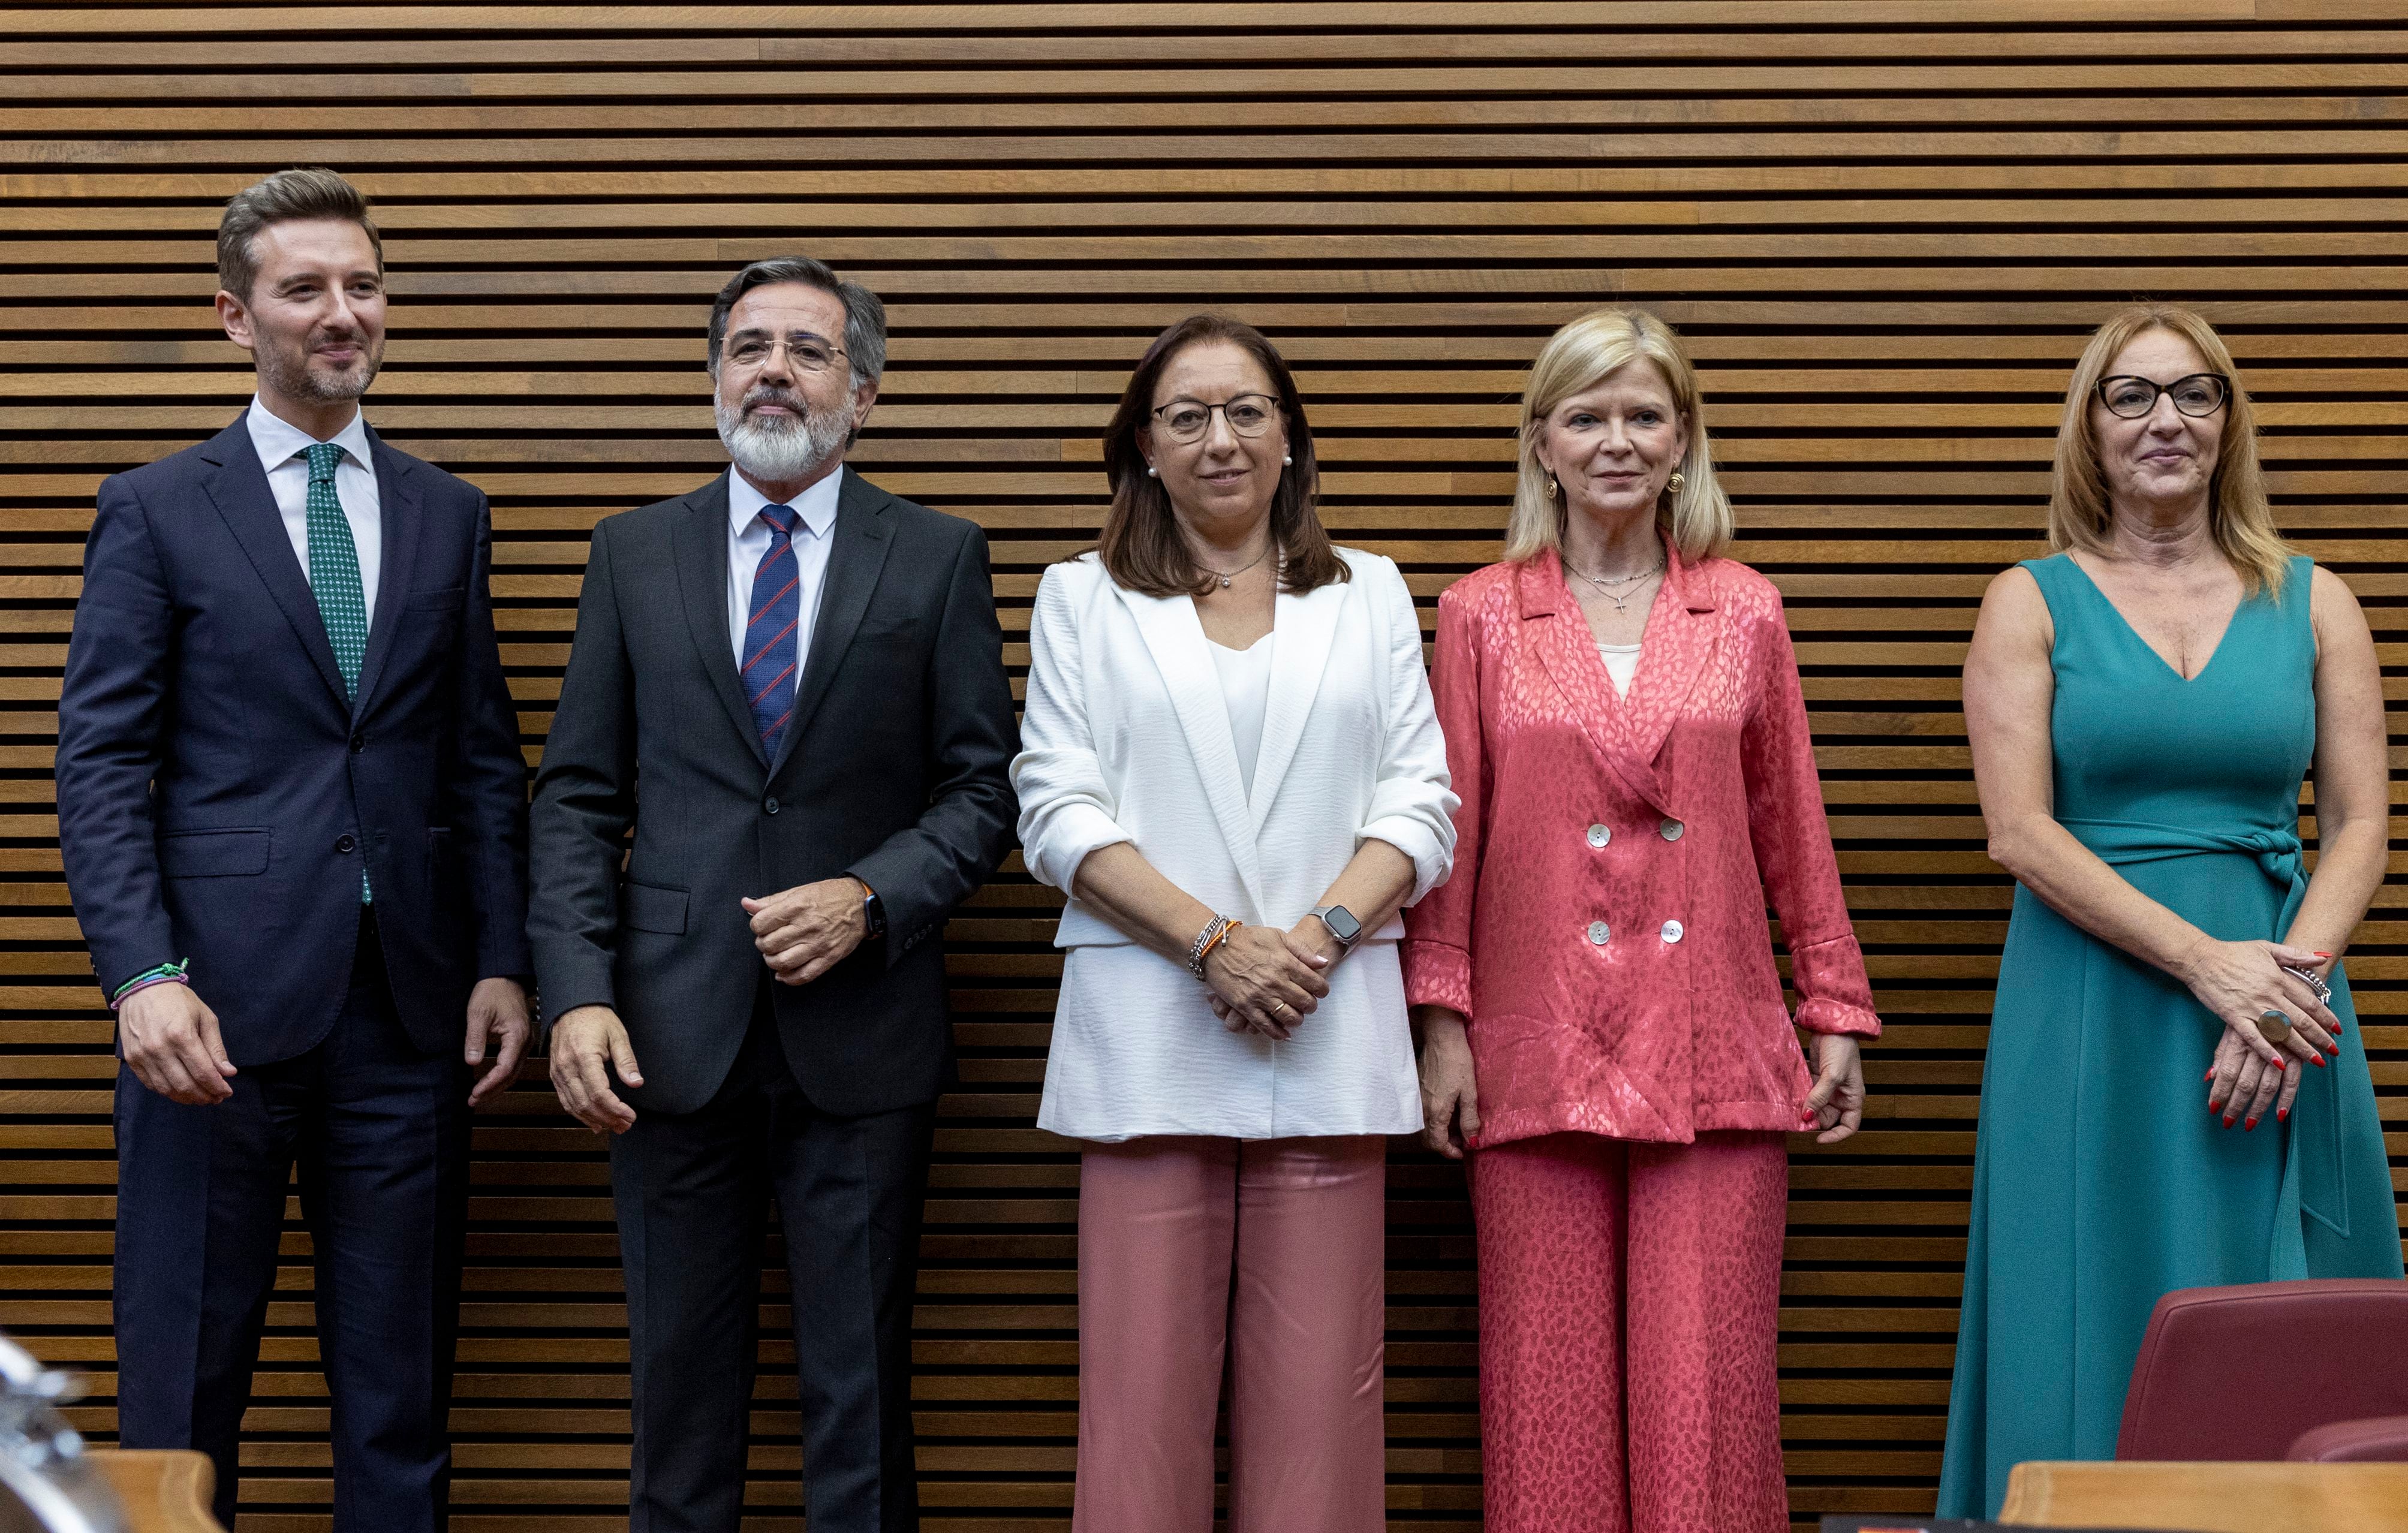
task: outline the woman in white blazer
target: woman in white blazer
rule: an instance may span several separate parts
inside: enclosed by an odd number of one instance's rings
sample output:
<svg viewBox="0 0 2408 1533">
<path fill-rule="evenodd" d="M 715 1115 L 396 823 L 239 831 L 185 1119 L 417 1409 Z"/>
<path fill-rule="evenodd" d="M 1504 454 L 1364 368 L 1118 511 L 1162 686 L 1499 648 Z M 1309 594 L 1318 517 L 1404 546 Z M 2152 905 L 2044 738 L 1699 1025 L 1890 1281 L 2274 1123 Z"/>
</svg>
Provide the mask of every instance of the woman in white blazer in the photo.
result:
<svg viewBox="0 0 2408 1533">
<path fill-rule="evenodd" d="M 1389 559 L 1332 546 L 1314 511 L 1318 483 L 1311 437 L 1289 369 L 1258 331 L 1208 315 L 1165 331 L 1141 359 L 1104 441 L 1113 500 L 1098 550 L 1047 571 L 1035 604 L 1023 750 L 1012 767 L 1027 867 L 1069 896 L 1055 943 L 1067 952 L 1039 1125 L 1083 1141 L 1080 1221 L 1081 1421 L 1073 1533 L 1208 1533 L 1214 1522 L 1213 1432 L 1225 1350 L 1231 1354 L 1230 1533 L 1370 1533 L 1384 1526 L 1383 1384 L 1384 1136 L 1416 1131 L 1422 1121 L 1398 959 L 1399 911 L 1447 877 L 1455 809 L 1411 595 Z"/>
</svg>

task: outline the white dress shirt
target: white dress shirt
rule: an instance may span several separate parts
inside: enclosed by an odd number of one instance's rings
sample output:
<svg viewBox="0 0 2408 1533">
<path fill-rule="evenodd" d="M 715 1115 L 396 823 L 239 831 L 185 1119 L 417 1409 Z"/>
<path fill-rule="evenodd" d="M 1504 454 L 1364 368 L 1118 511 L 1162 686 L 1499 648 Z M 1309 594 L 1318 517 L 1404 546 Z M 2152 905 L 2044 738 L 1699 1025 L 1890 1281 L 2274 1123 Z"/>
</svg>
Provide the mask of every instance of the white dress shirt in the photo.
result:
<svg viewBox="0 0 2408 1533">
<path fill-rule="evenodd" d="M 364 599 L 371 632 L 375 622 L 381 563 L 380 498 L 364 418 L 356 411 L 349 423 L 330 440 L 345 451 L 336 471 L 336 490 L 352 535 Z M 255 394 L 245 421 L 305 579 L 309 571 L 308 520 L 308 465 L 302 453 L 319 439 L 270 412 Z"/>
<path fill-rule="evenodd" d="M 799 575 L 796 662 L 787 684 L 790 691 L 797 685 L 805 667 L 823 593 L 844 470 L 840 468 L 817 480 L 791 504 L 799 520 L 791 537 Z M 755 577 L 772 541 L 772 530 L 758 515 L 762 507 L 772 503 L 739 472 L 729 469 L 728 588 L 727 595 L 730 641 L 739 676 L 748 658 L 746 647 Z"/>
<path fill-rule="evenodd" d="M 1069 892 L 1086 854 L 1128 841 L 1164 876 L 1221 915 L 1284 930 L 1317 905 L 1366 838 L 1387 840 L 1414 864 L 1411 902 L 1444 880 L 1453 865 L 1455 795 L 1423 662 L 1421 627 L 1405 580 L 1389 559 L 1340 548 L 1353 580 L 1275 598 L 1274 634 L 1235 662 L 1268 651 L 1268 684 L 1250 791 L 1241 764 L 1240 725 L 1190 596 L 1152 597 L 1117 586 L 1093 554 L 1046 568 L 1034 605 L 1022 752 L 1012 764 L 1025 867 L 1039 882 Z M 1211 1014 L 1210 992 L 1177 960 L 1141 945 L 1073 894 L 1058 924 L 1054 945 L 1066 950 L 1038 1124 L 1058 1134 L 1104 1141 L 1161 1133 L 1257 1139 L 1415 1132 L 1423 1121 L 1397 944 L 1403 923 L 1389 918 L 1328 971 L 1329 994 L 1286 1042 L 1228 1030 Z"/>
</svg>

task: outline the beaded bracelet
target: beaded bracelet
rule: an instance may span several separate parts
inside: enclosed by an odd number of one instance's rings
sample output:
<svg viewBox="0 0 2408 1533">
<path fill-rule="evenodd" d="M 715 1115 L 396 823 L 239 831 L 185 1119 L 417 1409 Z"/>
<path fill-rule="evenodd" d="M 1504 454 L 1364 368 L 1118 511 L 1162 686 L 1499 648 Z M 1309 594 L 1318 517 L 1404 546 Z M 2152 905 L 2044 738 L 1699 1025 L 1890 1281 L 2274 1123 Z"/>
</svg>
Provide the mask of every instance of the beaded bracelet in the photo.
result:
<svg viewBox="0 0 2408 1533">
<path fill-rule="evenodd" d="M 165 963 L 132 978 L 117 991 L 108 1003 L 112 1010 L 119 1010 L 127 997 L 140 990 L 163 983 L 189 984 L 190 959 Z"/>
</svg>

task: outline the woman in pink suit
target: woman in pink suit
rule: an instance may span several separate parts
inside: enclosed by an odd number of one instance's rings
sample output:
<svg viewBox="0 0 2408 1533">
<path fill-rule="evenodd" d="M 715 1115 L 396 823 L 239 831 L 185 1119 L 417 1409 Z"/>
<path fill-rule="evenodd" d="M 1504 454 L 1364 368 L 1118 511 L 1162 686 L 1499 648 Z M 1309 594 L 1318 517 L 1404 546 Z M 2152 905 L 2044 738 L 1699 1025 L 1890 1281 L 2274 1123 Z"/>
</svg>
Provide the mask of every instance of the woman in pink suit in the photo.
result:
<svg viewBox="0 0 2408 1533">
<path fill-rule="evenodd" d="M 1865 1096 L 1856 1041 L 1880 1028 L 1831 851 L 1794 653 L 1772 583 L 1726 556 L 1732 512 L 1713 476 L 1694 373 L 1671 330 L 1646 313 L 1609 309 L 1566 324 L 1538 355 L 1524 399 L 1519 484 L 1503 562 L 1461 580 L 1440 601 L 1433 689 L 1459 806 L 1455 877 L 1407 914 L 1406 984 L 1420 1036 L 1426 1139 L 1469 1165 L 1479 1252 L 1484 1458 L 1489 1533 L 1784 1533 L 1789 1525 L 1779 1439 L 1775 1342 L 1786 1192 L 1784 1132 L 1811 1126 L 1829 1144 L 1856 1132 Z M 1780 918 L 1815 1067 L 1801 1056 L 1770 940 L 1767 897 Z"/>
</svg>

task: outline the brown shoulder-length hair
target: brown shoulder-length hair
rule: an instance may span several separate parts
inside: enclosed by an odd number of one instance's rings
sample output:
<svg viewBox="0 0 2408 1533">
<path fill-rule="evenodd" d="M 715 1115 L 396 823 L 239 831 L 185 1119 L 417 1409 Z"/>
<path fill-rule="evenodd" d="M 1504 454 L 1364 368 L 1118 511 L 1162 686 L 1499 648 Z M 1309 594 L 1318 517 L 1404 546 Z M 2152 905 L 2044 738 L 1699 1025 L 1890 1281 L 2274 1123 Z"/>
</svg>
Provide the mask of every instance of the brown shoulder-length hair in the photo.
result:
<svg viewBox="0 0 2408 1533">
<path fill-rule="evenodd" d="M 1226 316 L 1202 313 L 1175 323 L 1155 338 L 1138 364 L 1103 437 L 1105 468 L 1112 497 L 1099 540 L 1100 563 L 1118 584 L 1149 595 L 1205 595 L 1213 578 L 1199 566 L 1178 527 L 1166 488 L 1148 473 L 1139 437 L 1151 422 L 1155 390 L 1171 359 L 1192 345 L 1217 341 L 1234 345 L 1252 356 L 1269 379 L 1284 422 L 1290 459 L 1273 494 L 1268 527 L 1280 552 L 1282 589 L 1297 595 L 1349 579 L 1350 569 L 1332 544 L 1317 515 L 1318 470 L 1312 437 L 1292 374 L 1275 347 L 1254 327 Z"/>
</svg>

